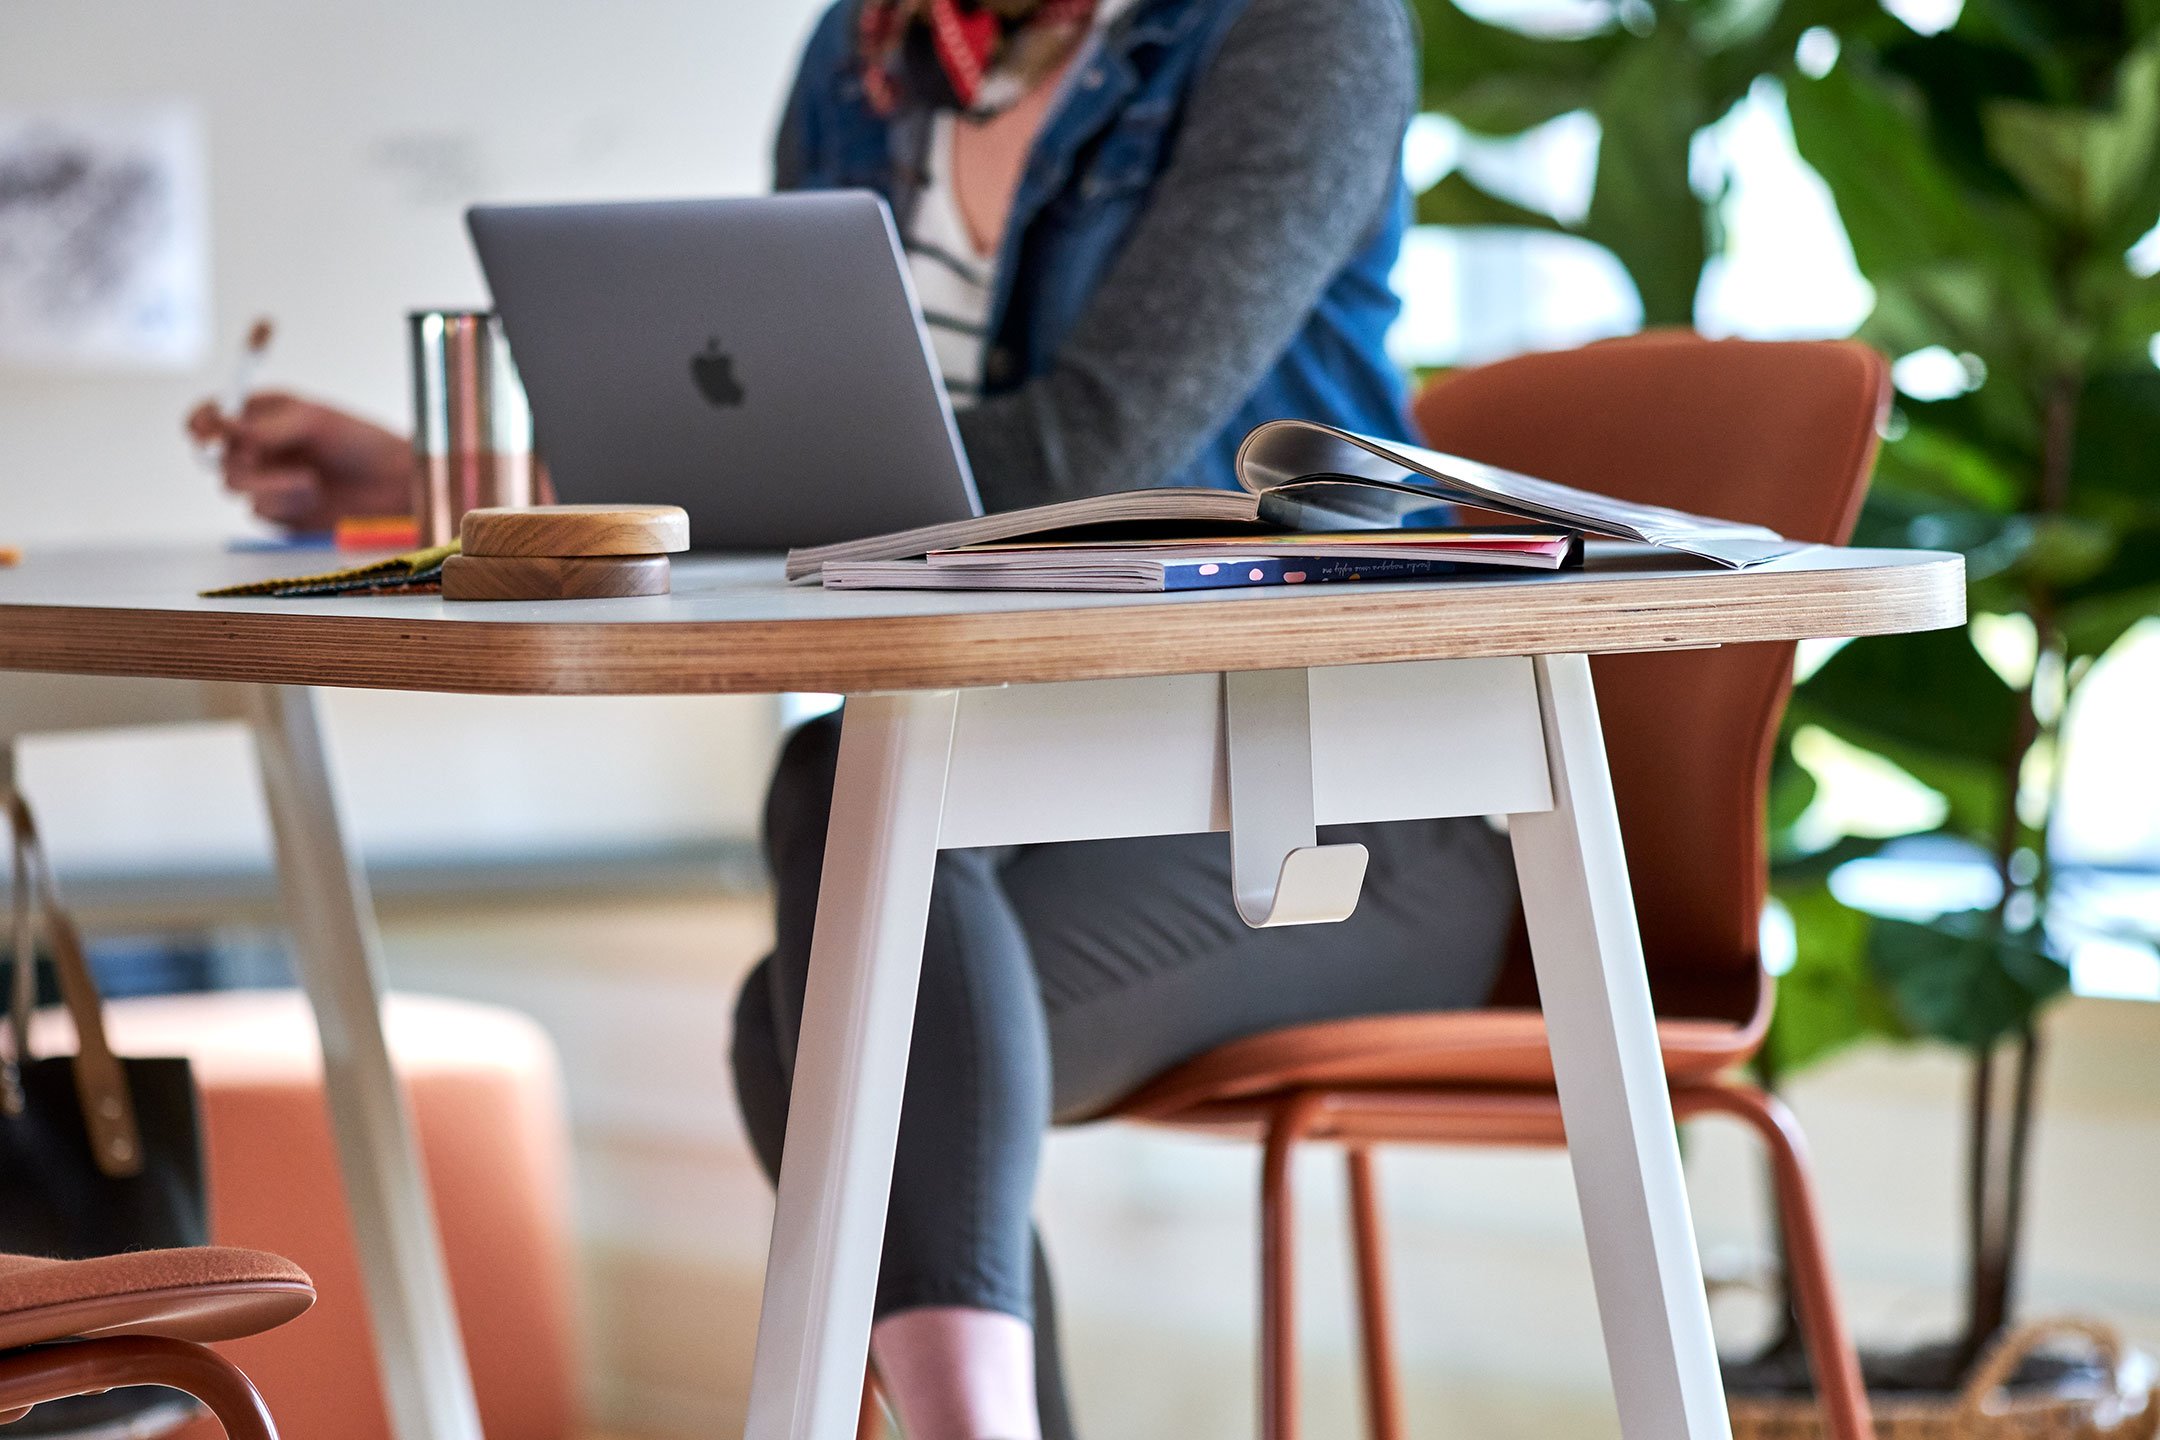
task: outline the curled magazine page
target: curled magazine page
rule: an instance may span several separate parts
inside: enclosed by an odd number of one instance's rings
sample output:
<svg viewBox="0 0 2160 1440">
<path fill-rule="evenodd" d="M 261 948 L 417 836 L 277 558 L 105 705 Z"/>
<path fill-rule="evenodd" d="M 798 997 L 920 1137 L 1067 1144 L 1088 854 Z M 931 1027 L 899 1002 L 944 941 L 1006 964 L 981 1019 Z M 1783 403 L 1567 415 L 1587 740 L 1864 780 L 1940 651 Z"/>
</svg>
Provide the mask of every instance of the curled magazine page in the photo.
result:
<svg viewBox="0 0 2160 1440">
<path fill-rule="evenodd" d="M 1418 446 L 1381 440 L 1308 421 L 1284 420 L 1261 425 L 1248 435 L 1235 462 L 1240 485 L 1262 497 L 1263 515 L 1284 520 L 1307 511 L 1358 519 L 1367 524 L 1395 523 L 1395 517 L 1440 504 L 1461 503 L 1551 522 L 1586 532 L 1670 548 L 1732 568 L 1746 568 L 1808 548 L 1761 527 L 1616 499 Z"/>
</svg>

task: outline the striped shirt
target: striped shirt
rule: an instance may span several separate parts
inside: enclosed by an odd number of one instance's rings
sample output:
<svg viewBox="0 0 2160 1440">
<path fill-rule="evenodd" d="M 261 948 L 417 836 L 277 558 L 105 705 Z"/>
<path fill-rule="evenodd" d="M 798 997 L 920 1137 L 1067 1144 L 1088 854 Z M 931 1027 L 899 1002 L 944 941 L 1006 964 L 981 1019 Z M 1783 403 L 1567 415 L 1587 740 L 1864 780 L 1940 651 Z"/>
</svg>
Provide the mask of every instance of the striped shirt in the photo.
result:
<svg viewBox="0 0 2160 1440">
<path fill-rule="evenodd" d="M 905 243 L 911 272 L 935 359 L 954 407 L 965 409 L 980 398 L 996 257 L 979 252 L 959 208 L 951 177 L 954 113 L 941 110 L 934 116 L 928 152 L 930 174 L 917 198 Z"/>
<path fill-rule="evenodd" d="M 960 209 L 952 177 L 956 115 L 946 109 L 934 113 L 926 154 L 927 173 L 904 239 L 912 276 L 935 359 L 955 409 L 973 405 L 982 395 L 988 319 L 996 274 L 996 246 L 986 255 L 976 245 Z M 1099 0 L 1091 35 L 1065 73 L 1071 78 L 1086 66 L 1103 30 L 1135 0 Z"/>
</svg>

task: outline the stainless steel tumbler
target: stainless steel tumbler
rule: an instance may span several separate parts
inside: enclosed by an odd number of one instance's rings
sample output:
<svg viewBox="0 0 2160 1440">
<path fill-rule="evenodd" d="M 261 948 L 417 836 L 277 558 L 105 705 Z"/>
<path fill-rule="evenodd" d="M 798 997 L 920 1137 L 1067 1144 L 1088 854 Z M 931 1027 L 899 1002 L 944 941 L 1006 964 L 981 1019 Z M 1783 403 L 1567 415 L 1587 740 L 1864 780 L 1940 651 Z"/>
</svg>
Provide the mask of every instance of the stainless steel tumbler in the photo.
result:
<svg viewBox="0 0 2160 1440">
<path fill-rule="evenodd" d="M 430 310 L 410 313 L 409 328 L 414 396 L 415 510 L 421 546 L 433 546 L 456 538 L 463 514 L 471 508 L 533 505 L 536 496 L 532 414 L 497 317 L 491 312 Z"/>
</svg>

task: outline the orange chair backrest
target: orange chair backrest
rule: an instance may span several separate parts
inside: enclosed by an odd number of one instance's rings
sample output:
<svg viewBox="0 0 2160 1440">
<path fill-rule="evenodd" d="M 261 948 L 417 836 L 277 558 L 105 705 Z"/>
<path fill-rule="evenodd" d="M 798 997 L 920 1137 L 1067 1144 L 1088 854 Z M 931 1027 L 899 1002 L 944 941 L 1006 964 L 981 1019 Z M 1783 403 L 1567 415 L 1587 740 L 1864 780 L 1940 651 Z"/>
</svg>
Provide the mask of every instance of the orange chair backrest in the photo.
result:
<svg viewBox="0 0 2160 1440">
<path fill-rule="evenodd" d="M 1503 361 L 1437 379 L 1416 398 L 1414 416 L 1429 446 L 1606 494 L 1767 525 L 1790 538 L 1837 543 L 1848 538 L 1864 494 L 1889 391 L 1883 357 L 1859 343 L 1715 341 L 1667 330 Z M 1753 1013 L 1763 990 L 1757 933 L 1767 882 L 1765 794 L 1775 735 L 1790 686 L 1793 645 L 1752 644 L 1711 650 L 1600 657 L 1594 663 L 1598 700 L 1654 994 L 1661 1014 L 1742 1020 Z M 1519 976 L 1503 981 L 1502 1003 L 1534 994 Z"/>
</svg>

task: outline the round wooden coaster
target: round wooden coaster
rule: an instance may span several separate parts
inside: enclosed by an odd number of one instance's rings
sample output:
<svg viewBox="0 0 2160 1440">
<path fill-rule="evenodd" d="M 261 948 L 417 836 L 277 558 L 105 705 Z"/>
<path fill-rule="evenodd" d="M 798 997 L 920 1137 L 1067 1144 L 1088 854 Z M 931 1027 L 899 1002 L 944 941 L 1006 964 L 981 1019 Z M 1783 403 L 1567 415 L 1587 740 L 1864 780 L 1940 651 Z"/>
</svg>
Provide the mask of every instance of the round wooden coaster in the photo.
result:
<svg viewBox="0 0 2160 1440">
<path fill-rule="evenodd" d="M 563 505 L 523 508 L 481 508 L 467 512 L 462 518 L 460 536 L 464 555 L 487 557 L 516 556 L 578 557 L 593 556 L 647 556 L 685 551 L 689 543 L 688 514 L 674 506 Z"/>
<path fill-rule="evenodd" d="M 571 557 L 453 555 L 444 562 L 441 593 L 448 600 L 558 600 L 660 595 L 670 592 L 670 563 L 666 555 Z"/>
</svg>

